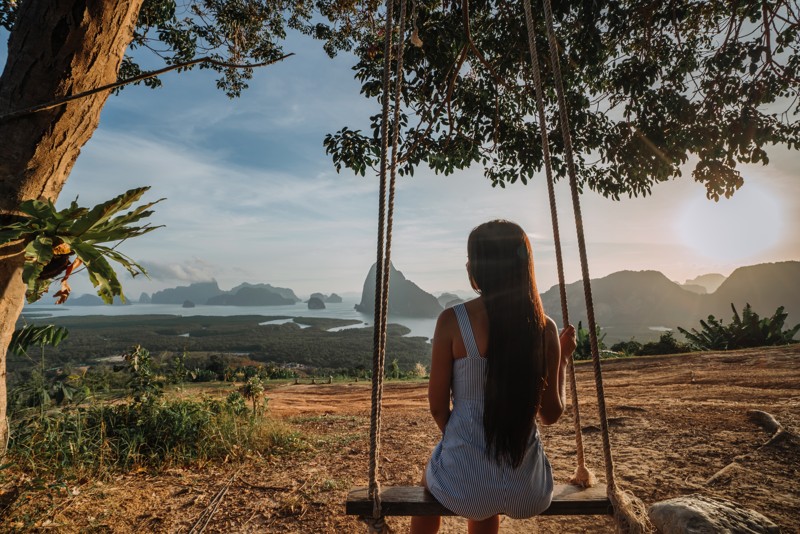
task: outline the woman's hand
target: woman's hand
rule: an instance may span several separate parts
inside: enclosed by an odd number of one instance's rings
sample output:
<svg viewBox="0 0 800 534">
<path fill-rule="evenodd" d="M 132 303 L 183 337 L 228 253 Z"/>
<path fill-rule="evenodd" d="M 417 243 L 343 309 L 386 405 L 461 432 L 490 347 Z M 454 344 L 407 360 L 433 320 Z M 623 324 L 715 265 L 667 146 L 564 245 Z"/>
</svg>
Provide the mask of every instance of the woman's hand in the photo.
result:
<svg viewBox="0 0 800 534">
<path fill-rule="evenodd" d="M 567 362 L 571 357 L 577 346 L 576 332 L 573 325 L 569 325 L 561 331 L 559 338 L 560 342 L 562 364 Z"/>
</svg>

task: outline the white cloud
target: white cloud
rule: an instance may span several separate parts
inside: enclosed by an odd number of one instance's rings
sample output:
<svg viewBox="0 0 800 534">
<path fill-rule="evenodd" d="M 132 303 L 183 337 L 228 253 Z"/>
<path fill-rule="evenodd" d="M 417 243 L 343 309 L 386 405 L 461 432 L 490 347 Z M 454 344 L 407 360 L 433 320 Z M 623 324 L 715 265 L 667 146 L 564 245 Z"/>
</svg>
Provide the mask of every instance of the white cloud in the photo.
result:
<svg viewBox="0 0 800 534">
<path fill-rule="evenodd" d="M 153 280 L 163 282 L 186 282 L 190 283 L 199 282 L 206 282 L 214 280 L 214 273 L 217 269 L 212 265 L 195 257 L 188 263 L 179 264 L 177 263 L 162 263 L 150 261 L 143 261 L 142 265 L 146 270 L 149 277 Z"/>
</svg>

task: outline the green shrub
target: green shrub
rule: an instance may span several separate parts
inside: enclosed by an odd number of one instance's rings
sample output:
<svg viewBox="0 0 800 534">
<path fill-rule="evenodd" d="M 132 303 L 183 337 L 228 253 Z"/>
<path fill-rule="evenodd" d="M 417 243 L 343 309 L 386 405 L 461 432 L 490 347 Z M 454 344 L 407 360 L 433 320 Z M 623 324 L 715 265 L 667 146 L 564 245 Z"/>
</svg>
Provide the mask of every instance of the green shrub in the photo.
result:
<svg viewBox="0 0 800 534">
<path fill-rule="evenodd" d="M 579 322 L 576 332 L 577 344 L 574 354 L 574 360 L 588 360 L 592 359 L 591 348 L 591 342 L 589 333 L 589 329 L 583 328 L 582 322 Z M 604 341 L 606 334 L 601 332 L 600 326 L 596 324 L 596 332 L 598 344 L 598 349 L 601 351 L 606 348 Z"/>
<path fill-rule="evenodd" d="M 162 381 L 158 380 L 154 372 L 152 359 L 149 351 L 141 346 L 137 345 L 122 356 L 128 365 L 130 376 L 128 386 L 131 394 L 135 402 L 145 402 L 155 397 L 161 396 L 164 385 Z"/>
<path fill-rule="evenodd" d="M 233 391 L 228 395 L 226 399 L 226 403 L 230 410 L 236 415 L 242 415 L 247 413 L 247 408 L 245 398 L 239 391 Z"/>
<path fill-rule="evenodd" d="M 625 356 L 631 356 L 640 354 L 642 348 L 642 344 L 636 341 L 632 337 L 632 339 L 628 341 L 624 341 L 616 343 L 610 347 L 610 350 L 617 353 L 621 353 Z"/>
<path fill-rule="evenodd" d="M 177 353 L 173 356 L 171 368 L 167 374 L 167 379 L 170 384 L 181 384 L 187 381 L 189 377 L 189 372 L 186 366 L 186 359 L 187 355 L 185 350 L 184 352 Z"/>
<path fill-rule="evenodd" d="M 238 391 L 244 398 L 251 401 L 253 406 L 253 414 L 257 414 L 257 403 L 262 398 L 264 391 L 264 386 L 261 381 L 256 375 L 247 380 L 247 382 L 240 387 Z"/>
<path fill-rule="evenodd" d="M 208 382 L 215 381 L 219 378 L 216 373 L 207 369 L 196 369 L 188 374 L 192 382 Z"/>
<path fill-rule="evenodd" d="M 677 328 L 686 338 L 691 345 L 699 350 L 729 350 L 752 347 L 782 345 L 794 343 L 794 337 L 800 329 L 800 324 L 787 330 L 783 330 L 788 314 L 784 312 L 784 306 L 779 307 L 771 317 L 762 319 L 752 309 L 748 302 L 740 315 L 732 303 L 733 315 L 732 323 L 727 326 L 710 314 L 706 321 L 700 320 L 701 330 L 692 329 L 688 331 L 680 327 Z"/>
<path fill-rule="evenodd" d="M 679 342 L 674 336 L 672 331 L 668 331 L 662 333 L 658 341 L 645 343 L 637 353 L 639 355 L 662 355 L 683 353 L 691 351 L 691 346 Z"/>
</svg>

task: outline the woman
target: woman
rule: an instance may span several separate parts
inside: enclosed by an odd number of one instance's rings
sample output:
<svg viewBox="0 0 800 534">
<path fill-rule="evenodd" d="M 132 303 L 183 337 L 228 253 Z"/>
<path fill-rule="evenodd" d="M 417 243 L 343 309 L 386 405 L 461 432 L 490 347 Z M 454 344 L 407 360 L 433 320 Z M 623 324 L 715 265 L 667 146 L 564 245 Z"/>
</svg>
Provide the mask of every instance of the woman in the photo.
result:
<svg viewBox="0 0 800 534">
<path fill-rule="evenodd" d="M 564 411 L 566 365 L 575 348 L 575 331 L 571 325 L 559 336 L 555 323 L 545 316 L 535 282 L 531 246 L 525 233 L 517 224 L 497 219 L 478 226 L 469 236 L 467 269 L 472 286 L 481 296 L 441 313 L 434 333 L 429 388 L 429 402 L 432 415 L 443 435 L 433 452 L 423 478 L 423 484 L 448 509 L 469 519 L 469 533 L 497 533 L 500 513 L 516 518 L 531 517 L 547 509 L 552 498 L 553 482 L 551 467 L 542 449 L 536 425 L 536 415 L 545 424 L 554 424 Z M 438 532 L 440 517 L 413 517 L 411 525 L 412 534 Z"/>
</svg>

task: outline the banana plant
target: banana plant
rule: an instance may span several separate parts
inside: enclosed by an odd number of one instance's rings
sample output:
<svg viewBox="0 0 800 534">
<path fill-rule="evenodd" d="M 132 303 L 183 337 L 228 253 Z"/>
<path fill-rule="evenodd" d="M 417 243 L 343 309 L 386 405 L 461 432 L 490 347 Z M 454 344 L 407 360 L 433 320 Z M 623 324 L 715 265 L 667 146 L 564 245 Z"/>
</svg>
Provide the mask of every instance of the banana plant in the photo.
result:
<svg viewBox="0 0 800 534">
<path fill-rule="evenodd" d="M 34 347 L 41 347 L 41 358 L 39 364 L 32 374 L 30 379 L 10 392 L 9 401 L 12 406 L 33 407 L 38 407 L 40 418 L 44 413 L 45 408 L 53 399 L 59 405 L 66 401 L 71 401 L 80 390 L 70 380 L 69 376 L 62 376 L 54 384 L 49 384 L 46 378 L 44 352 L 46 346 L 57 347 L 69 334 L 68 330 L 64 327 L 50 324 L 46 325 L 27 325 L 14 331 L 9 346 L 9 351 L 17 355 L 26 357 L 33 362 L 34 361 L 29 354 L 29 350 Z"/>
<path fill-rule="evenodd" d="M 20 203 L 18 214 L 10 217 L 11 222 L 0 227 L 0 246 L 20 241 L 24 246 L 25 261 L 22 275 L 27 287 L 26 297 L 29 303 L 39 300 L 48 290 L 53 280 L 61 275 L 61 289 L 54 294 L 57 304 L 65 303 L 71 291 L 67 280 L 79 266 L 85 266 L 89 279 L 105 303 L 111 304 L 115 296 L 125 299 L 120 281 L 108 260 L 116 262 L 132 275 L 147 274 L 144 268 L 132 259 L 115 249 L 122 241 L 147 233 L 160 227 L 147 224 L 139 226 L 135 224 L 152 214 L 151 207 L 164 199 L 148 203 L 122 213 L 133 206 L 150 187 L 143 187 L 130 190 L 90 209 L 79 206 L 74 200 L 67 209 L 57 211 L 52 201 L 30 200 Z"/>
<path fill-rule="evenodd" d="M 9 346 L 9 351 L 20 356 L 26 354 L 28 349 L 32 347 L 43 347 L 47 345 L 54 347 L 58 346 L 62 341 L 68 337 L 69 331 L 64 327 L 57 326 L 52 324 L 45 325 L 27 325 L 14 331 Z"/>
</svg>

